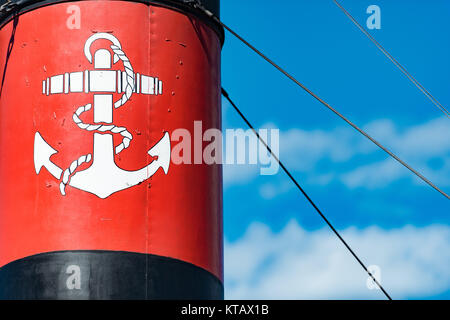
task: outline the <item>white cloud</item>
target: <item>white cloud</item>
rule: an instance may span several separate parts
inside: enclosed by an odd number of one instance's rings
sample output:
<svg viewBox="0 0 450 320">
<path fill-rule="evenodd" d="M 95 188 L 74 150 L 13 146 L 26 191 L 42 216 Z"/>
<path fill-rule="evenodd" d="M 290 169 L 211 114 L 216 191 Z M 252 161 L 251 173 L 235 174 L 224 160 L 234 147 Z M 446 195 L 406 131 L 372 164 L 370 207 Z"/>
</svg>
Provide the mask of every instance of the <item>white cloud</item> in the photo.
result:
<svg viewBox="0 0 450 320">
<path fill-rule="evenodd" d="M 403 177 L 409 177 L 410 173 L 406 170 L 403 170 L 402 166 L 394 160 L 390 159 L 386 159 L 386 160 L 359 167 L 345 174 L 341 175 L 341 180 L 348 188 L 365 187 L 369 189 L 373 189 L 385 186 Z"/>
<path fill-rule="evenodd" d="M 400 154 L 415 159 L 429 158 L 435 156 L 440 156 L 446 153 L 450 152 L 450 125 L 447 118 L 442 117 L 409 128 L 403 132 L 399 132 L 395 127 L 392 121 L 388 120 L 383 120 L 375 121 L 369 124 L 366 129 L 381 140 L 387 143 Z"/>
<path fill-rule="evenodd" d="M 306 171 L 313 169 L 318 161 L 324 159 L 337 163 L 347 161 L 357 154 L 362 153 L 367 154 L 371 148 L 364 143 L 361 139 L 348 128 L 340 127 L 329 131 L 317 130 L 310 131 L 298 129 L 291 129 L 280 134 L 280 155 L 293 170 Z"/>
<path fill-rule="evenodd" d="M 366 285 L 367 275 L 329 229 L 306 231 L 292 220 L 280 233 L 272 233 L 267 226 L 257 223 L 252 224 L 245 235 L 238 241 L 225 244 L 225 290 L 227 299 L 383 299 L 383 294 L 378 290 L 369 290 Z M 400 229 L 385 230 L 375 227 L 360 230 L 353 228 L 342 231 L 343 236 L 367 265 L 378 265 L 381 269 L 381 283 L 394 299 L 425 297 L 435 295 L 450 289 L 450 226 L 433 225 L 422 228 L 407 226 Z"/>
<path fill-rule="evenodd" d="M 371 189 L 382 188 L 400 179 L 408 177 L 417 183 L 421 183 L 405 168 L 392 159 L 362 136 L 346 125 L 328 130 L 303 130 L 298 128 L 280 132 L 280 157 L 290 170 L 303 173 L 302 177 L 312 184 L 323 185 L 337 181 L 349 188 L 365 187 Z M 412 126 L 400 131 L 391 120 L 383 119 L 371 122 L 364 127 L 372 136 L 428 178 L 440 186 L 445 187 L 450 185 L 450 124 L 446 118 L 439 118 Z M 224 178 L 227 186 L 237 183 L 248 182 L 255 178 L 258 174 L 257 166 L 245 166 L 248 168 L 227 169 L 224 173 Z M 439 159 L 440 166 L 434 168 L 430 167 L 429 161 Z M 319 163 L 329 162 L 326 170 L 319 168 Z M 359 163 L 355 167 L 348 169 L 348 163 Z M 350 162 L 357 158 L 359 162 Z M 243 178 L 238 176 L 243 173 Z M 378 158 L 384 155 L 383 159 Z"/>
<path fill-rule="evenodd" d="M 447 118 L 439 118 L 419 125 L 413 126 L 403 132 L 399 132 L 395 127 L 392 121 L 388 120 L 381 120 L 375 121 L 366 126 L 367 130 L 401 158 L 408 163 L 415 169 L 423 174 L 429 179 L 440 186 L 445 187 L 450 185 L 450 125 Z M 383 160 L 358 167 L 351 171 L 345 173 L 340 176 L 341 180 L 346 186 L 351 188 L 358 187 L 365 187 L 371 189 L 384 187 L 397 180 L 407 177 L 419 184 L 424 184 L 408 170 L 391 158 Z M 440 168 L 431 169 L 426 161 L 438 158 L 441 162 Z"/>
<path fill-rule="evenodd" d="M 252 180 L 259 174 L 259 165 L 241 164 L 223 164 L 223 182 L 225 187 L 232 185 L 237 185 L 249 183 Z"/>
<path fill-rule="evenodd" d="M 276 197 L 281 194 L 285 193 L 294 188 L 294 185 L 289 181 L 291 180 L 286 180 L 282 183 L 278 184 L 270 183 L 266 183 L 260 186 L 259 189 L 259 193 L 262 198 L 268 200 L 272 199 Z"/>
</svg>

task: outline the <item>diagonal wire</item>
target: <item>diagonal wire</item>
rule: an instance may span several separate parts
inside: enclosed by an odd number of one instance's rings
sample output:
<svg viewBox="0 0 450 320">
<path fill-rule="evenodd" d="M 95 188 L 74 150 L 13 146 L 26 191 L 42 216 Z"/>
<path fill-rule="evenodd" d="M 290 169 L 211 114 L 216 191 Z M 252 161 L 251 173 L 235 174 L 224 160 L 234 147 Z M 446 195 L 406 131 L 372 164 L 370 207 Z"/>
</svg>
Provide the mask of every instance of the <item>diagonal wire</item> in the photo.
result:
<svg viewBox="0 0 450 320">
<path fill-rule="evenodd" d="M 338 111 L 322 99 L 304 85 L 273 61 L 239 35 L 226 25 L 217 17 L 211 12 L 203 7 L 197 0 L 197 1 L 191 5 L 200 10 L 209 17 L 218 23 L 232 34 L 256 53 L 287 77 L 313 97 L 343 120 L 368 139 L 409 170 L 426 183 L 448 199 L 450 199 L 450 197 L 442 190 L 424 176 L 409 165 L 373 138 L 371 136 L 348 119 Z"/>
<path fill-rule="evenodd" d="M 3 71 L 0 90 L 0 98 L 1 98 L 3 90 L 4 83 L 9 60 L 14 46 L 15 36 L 19 20 L 19 15 L 17 11 L 16 10 L 13 14 L 13 24 L 9 42 L 6 54 L 6 59 Z"/>
<path fill-rule="evenodd" d="M 359 24 L 356 20 L 337 0 L 332 0 L 356 26 L 367 36 L 390 61 L 406 76 L 407 76 L 410 81 L 445 115 L 450 119 L 450 114 L 446 108 L 420 83 L 407 71 L 405 67 L 397 61 L 372 35 Z"/>
<path fill-rule="evenodd" d="M 320 216 L 344 245 L 366 272 L 382 291 L 389 300 L 393 300 L 390 296 L 377 280 L 372 274 L 361 260 L 343 238 L 321 211 L 318 207 L 308 195 L 289 171 L 280 160 L 277 155 L 275 155 L 265 141 L 261 138 L 259 134 L 235 104 L 229 96 L 226 90 L 222 88 L 222 94 L 228 101 L 248 126 L 254 133 L 260 141 L 266 148 L 272 156 L 278 163 L 283 170 L 300 191 L 306 198 Z"/>
</svg>

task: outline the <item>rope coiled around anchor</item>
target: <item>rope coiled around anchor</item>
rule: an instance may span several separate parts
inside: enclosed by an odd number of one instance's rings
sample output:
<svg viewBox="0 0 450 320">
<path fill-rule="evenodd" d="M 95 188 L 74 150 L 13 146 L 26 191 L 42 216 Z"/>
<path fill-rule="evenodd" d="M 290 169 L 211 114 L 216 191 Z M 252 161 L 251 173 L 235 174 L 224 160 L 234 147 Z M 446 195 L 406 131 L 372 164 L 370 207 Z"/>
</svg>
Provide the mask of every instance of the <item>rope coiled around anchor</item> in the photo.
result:
<svg viewBox="0 0 450 320">
<path fill-rule="evenodd" d="M 115 153 L 118 154 L 129 147 L 130 143 L 133 138 L 132 134 L 124 127 L 120 127 L 113 124 L 109 125 L 85 123 L 79 118 L 83 113 L 89 111 L 92 107 L 91 103 L 77 108 L 72 117 L 74 122 L 80 129 L 88 131 L 110 132 L 114 134 L 121 134 L 123 138 L 121 143 L 115 147 Z M 126 75 L 126 83 L 125 90 L 120 99 L 114 102 L 114 108 L 118 108 L 124 105 L 132 96 L 135 83 L 134 71 L 128 58 L 122 49 L 118 46 L 113 44 L 111 48 L 114 53 L 123 63 Z M 71 177 L 82 164 L 90 162 L 92 158 L 91 154 L 83 155 L 83 156 L 72 162 L 70 166 L 64 171 L 60 185 L 60 192 L 64 197 L 66 194 L 65 189 L 69 182 Z"/>
</svg>

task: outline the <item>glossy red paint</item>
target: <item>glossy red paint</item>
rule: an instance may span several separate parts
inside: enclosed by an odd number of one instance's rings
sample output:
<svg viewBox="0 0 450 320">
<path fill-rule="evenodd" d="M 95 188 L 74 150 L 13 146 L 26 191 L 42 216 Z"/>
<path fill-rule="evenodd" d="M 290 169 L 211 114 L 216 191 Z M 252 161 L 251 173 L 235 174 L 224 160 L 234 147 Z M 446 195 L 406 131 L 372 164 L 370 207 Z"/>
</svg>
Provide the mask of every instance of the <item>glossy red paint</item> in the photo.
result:
<svg viewBox="0 0 450 320">
<path fill-rule="evenodd" d="M 64 197 L 59 190 L 60 180 L 56 179 L 44 168 L 36 175 L 33 158 L 35 133 L 39 132 L 48 144 L 58 151 L 50 159 L 63 170 L 70 166 L 71 162 L 81 156 L 93 152 L 93 133 L 82 130 L 71 119 L 77 107 L 93 102 L 93 93 L 74 93 L 47 95 L 42 93 L 42 81 L 54 75 L 94 69 L 82 52 L 86 41 L 95 32 L 110 33 L 120 40 L 123 50 L 130 60 L 135 72 L 160 78 L 163 83 L 162 95 L 133 94 L 123 107 L 114 110 L 113 123 L 127 128 L 133 136 L 130 146 L 114 157 L 116 165 L 127 170 L 135 170 L 144 167 L 154 159 L 147 154 L 148 150 L 163 137 L 163 132 L 171 132 L 177 128 L 186 128 L 192 132 L 194 120 L 203 120 L 203 129 L 221 128 L 220 89 L 220 40 L 213 30 L 197 19 L 167 8 L 122 1 L 81 1 L 51 5 L 30 11 L 19 16 L 12 49 L 6 68 L 7 50 L 13 29 L 13 21 L 8 22 L 0 31 L 0 70 L 6 70 L 0 104 L 0 265 L 38 253 L 65 250 L 108 250 L 150 253 L 179 259 L 202 267 L 222 279 L 222 174 L 220 165 L 190 164 L 177 165 L 171 163 L 167 175 L 160 169 L 147 181 L 102 199 L 90 193 L 68 186 Z M 80 7 L 81 29 L 69 29 L 66 23 L 69 16 L 67 8 L 74 4 Z M 92 53 L 101 48 L 109 49 L 111 42 L 99 40 L 92 44 Z M 84 122 L 93 122 L 93 110 L 80 116 Z M 124 70 L 123 62 L 112 65 L 112 70 Z M 121 143 L 121 135 L 114 134 L 114 145 Z M 89 163 L 81 165 L 79 172 L 89 167 Z M 122 95 L 115 92 L 114 102 Z"/>
</svg>

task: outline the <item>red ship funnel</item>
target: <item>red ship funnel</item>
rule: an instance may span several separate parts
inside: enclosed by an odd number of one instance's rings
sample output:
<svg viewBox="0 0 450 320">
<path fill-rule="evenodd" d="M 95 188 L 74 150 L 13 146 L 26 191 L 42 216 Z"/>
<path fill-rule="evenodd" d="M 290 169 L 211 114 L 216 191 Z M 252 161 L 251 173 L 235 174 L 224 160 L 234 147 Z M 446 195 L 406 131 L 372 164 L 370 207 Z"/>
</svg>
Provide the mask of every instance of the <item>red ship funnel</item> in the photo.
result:
<svg viewBox="0 0 450 320">
<path fill-rule="evenodd" d="M 179 138 L 172 140 L 172 133 L 179 128 L 193 133 L 194 121 L 202 121 L 203 129 L 221 129 L 220 80 L 220 54 L 224 31 L 208 18 L 181 0 L 137 1 L 63 1 L 9 0 L 0 2 L 0 69 L 3 73 L 0 102 L 0 268 L 0 299 L 223 299 L 222 203 L 222 169 L 220 164 L 173 163 L 172 150 Z M 203 1 L 203 5 L 218 15 L 219 0 Z"/>
</svg>

